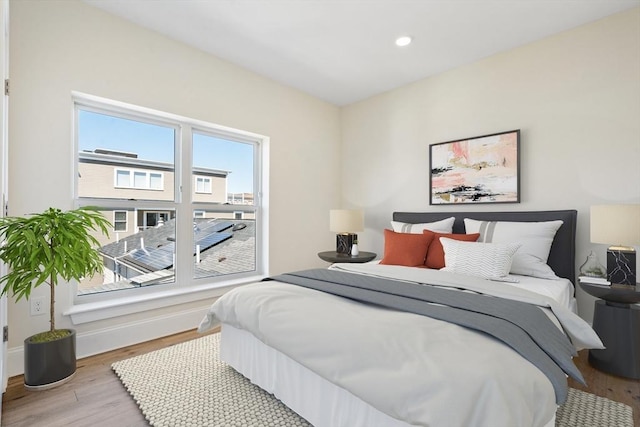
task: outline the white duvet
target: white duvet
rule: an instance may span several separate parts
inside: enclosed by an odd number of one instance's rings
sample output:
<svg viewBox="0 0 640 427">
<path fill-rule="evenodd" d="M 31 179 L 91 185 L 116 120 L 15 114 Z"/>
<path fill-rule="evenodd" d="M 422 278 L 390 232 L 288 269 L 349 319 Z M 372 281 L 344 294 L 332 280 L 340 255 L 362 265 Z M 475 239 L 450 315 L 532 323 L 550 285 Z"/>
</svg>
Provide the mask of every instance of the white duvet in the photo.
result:
<svg viewBox="0 0 640 427">
<path fill-rule="evenodd" d="M 261 341 L 295 360 L 317 374 L 348 391 L 387 415 L 413 425 L 428 426 L 543 426 L 551 420 L 556 410 L 553 387 L 544 374 L 506 345 L 482 333 L 423 316 L 366 305 L 328 294 L 280 282 L 261 282 L 234 289 L 214 303 L 198 329 L 205 330 L 220 322 L 248 331 Z M 469 287 L 491 294 L 500 294 L 552 308 L 559 315 L 560 321 L 580 347 L 602 347 L 601 343 L 591 328 L 578 317 L 549 298 L 501 283 L 482 280 L 472 280 Z M 343 266 L 338 268 L 369 274 L 398 276 L 403 280 L 439 282 L 443 285 L 459 287 L 468 280 L 452 274 L 423 269 L 386 268 L 391 266 Z"/>
</svg>

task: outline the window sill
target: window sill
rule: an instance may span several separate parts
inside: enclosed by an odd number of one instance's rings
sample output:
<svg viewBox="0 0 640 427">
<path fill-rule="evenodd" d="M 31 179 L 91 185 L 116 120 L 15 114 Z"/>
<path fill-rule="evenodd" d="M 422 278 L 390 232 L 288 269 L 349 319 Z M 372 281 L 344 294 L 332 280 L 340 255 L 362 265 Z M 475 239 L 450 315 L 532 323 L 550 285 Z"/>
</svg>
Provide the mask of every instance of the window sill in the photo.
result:
<svg viewBox="0 0 640 427">
<path fill-rule="evenodd" d="M 210 284 L 184 288 L 175 288 L 142 295 L 130 296 L 74 305 L 62 314 L 71 317 L 71 321 L 75 325 L 124 316 L 165 307 L 218 297 L 234 287 L 261 280 L 266 276 L 253 276 L 217 284 Z"/>
</svg>

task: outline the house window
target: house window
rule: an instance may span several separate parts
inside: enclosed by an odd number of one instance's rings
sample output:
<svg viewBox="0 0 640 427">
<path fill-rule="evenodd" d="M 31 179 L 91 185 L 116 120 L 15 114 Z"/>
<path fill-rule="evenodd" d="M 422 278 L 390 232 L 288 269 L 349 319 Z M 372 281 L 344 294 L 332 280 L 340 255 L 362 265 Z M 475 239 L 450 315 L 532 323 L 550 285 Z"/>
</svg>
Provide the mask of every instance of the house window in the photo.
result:
<svg viewBox="0 0 640 427">
<path fill-rule="evenodd" d="M 115 174 L 116 172 L 116 181 L 115 186 L 117 187 L 121 187 L 125 188 L 127 187 L 131 187 L 131 171 L 127 170 L 120 170 L 116 169 Z"/>
<path fill-rule="evenodd" d="M 114 235 L 106 237 L 96 235 L 101 244 L 100 251 L 106 264 L 102 275 L 83 280 L 78 286 L 76 303 L 99 300 L 115 293 L 149 293 L 155 289 L 224 286 L 228 281 L 265 274 L 262 249 L 266 227 L 259 197 L 253 197 L 263 181 L 261 161 L 267 139 L 257 135 L 148 109 L 82 95 L 75 97 L 76 182 L 75 191 L 77 204 L 97 206 L 113 221 Z M 228 192 L 251 195 L 249 203 L 227 203 Z"/>
<path fill-rule="evenodd" d="M 126 232 L 127 230 L 127 212 L 125 211 L 113 211 L 113 228 L 115 232 Z"/>
<path fill-rule="evenodd" d="M 163 177 L 162 173 L 154 173 L 147 171 L 122 169 L 114 168 L 115 176 L 115 188 L 128 189 L 151 190 L 163 190 Z"/>
<path fill-rule="evenodd" d="M 212 178 L 204 177 L 195 177 L 196 183 L 196 187 L 195 192 L 198 193 L 205 193 L 209 194 L 212 192 L 211 179 Z"/>
<path fill-rule="evenodd" d="M 158 190 L 162 190 L 163 187 L 162 182 L 162 174 L 160 173 L 149 173 L 149 188 L 151 189 Z"/>
</svg>

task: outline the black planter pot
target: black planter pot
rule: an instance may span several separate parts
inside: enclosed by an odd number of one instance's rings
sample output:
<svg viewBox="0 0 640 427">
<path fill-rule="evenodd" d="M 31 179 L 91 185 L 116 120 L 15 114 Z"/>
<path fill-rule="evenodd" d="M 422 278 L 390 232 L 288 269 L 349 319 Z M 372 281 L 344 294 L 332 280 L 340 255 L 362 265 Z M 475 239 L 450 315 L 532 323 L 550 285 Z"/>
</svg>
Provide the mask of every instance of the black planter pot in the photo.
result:
<svg viewBox="0 0 640 427">
<path fill-rule="evenodd" d="M 31 341 L 32 337 L 26 338 L 24 342 L 24 377 L 25 387 L 30 390 L 43 390 L 60 385 L 71 379 L 76 370 L 76 334 L 75 330 L 69 329 L 70 333 L 68 336 L 52 341 L 35 343 Z"/>
</svg>

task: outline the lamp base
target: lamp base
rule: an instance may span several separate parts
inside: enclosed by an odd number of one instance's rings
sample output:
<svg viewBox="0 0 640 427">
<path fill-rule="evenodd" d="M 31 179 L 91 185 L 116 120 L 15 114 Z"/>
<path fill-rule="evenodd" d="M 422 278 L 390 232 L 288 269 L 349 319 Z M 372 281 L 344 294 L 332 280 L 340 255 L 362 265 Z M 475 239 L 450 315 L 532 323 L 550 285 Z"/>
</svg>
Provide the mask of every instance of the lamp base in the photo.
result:
<svg viewBox="0 0 640 427">
<path fill-rule="evenodd" d="M 609 248 L 607 251 L 607 277 L 610 282 L 615 284 L 636 285 L 637 276 L 636 273 L 636 251 L 633 249 L 624 249 L 616 247 L 618 248 Z"/>
<path fill-rule="evenodd" d="M 339 254 L 351 255 L 351 251 L 353 243 L 357 241 L 357 234 L 351 233 L 341 233 L 336 235 L 336 252 Z"/>
</svg>

